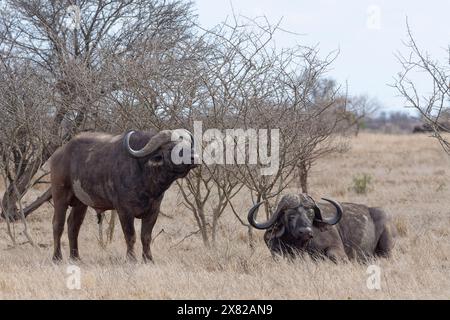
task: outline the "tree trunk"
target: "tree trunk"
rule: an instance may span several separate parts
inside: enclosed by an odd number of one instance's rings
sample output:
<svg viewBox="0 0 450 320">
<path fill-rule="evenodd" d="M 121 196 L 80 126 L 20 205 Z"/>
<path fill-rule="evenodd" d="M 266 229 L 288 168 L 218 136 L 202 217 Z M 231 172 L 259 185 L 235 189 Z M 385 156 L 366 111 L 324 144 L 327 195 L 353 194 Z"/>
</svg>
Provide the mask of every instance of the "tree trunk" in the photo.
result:
<svg viewBox="0 0 450 320">
<path fill-rule="evenodd" d="M 356 138 L 359 134 L 359 130 L 360 132 L 361 125 L 360 121 L 357 121 L 355 125 L 356 126 L 355 131 L 355 136 Z"/>
<path fill-rule="evenodd" d="M 17 200 L 18 200 L 14 191 L 12 185 L 9 185 L 7 189 L 5 191 L 2 198 L 1 206 L 2 210 L 2 214 L 1 216 L 9 221 L 15 221 L 15 220 L 19 219 L 19 217 L 17 205 Z"/>
<path fill-rule="evenodd" d="M 111 212 L 110 219 L 107 229 L 107 239 L 108 243 L 112 243 L 113 237 L 116 221 L 116 219 L 118 215 L 116 210 L 112 210 Z"/>
<path fill-rule="evenodd" d="M 302 193 L 308 193 L 308 174 L 310 166 L 305 162 L 301 162 L 299 166 L 299 180 Z"/>
<path fill-rule="evenodd" d="M 204 214 L 204 210 L 203 208 L 199 208 L 198 210 L 199 220 L 200 221 L 199 226 L 202 237 L 203 242 L 205 246 L 205 247 L 209 248 L 210 247 L 210 243 L 209 238 L 207 232 L 207 226 L 206 219 Z"/>
<path fill-rule="evenodd" d="M 4 193 L 2 200 L 1 207 L 6 212 L 2 212 L 2 217 L 7 217 L 11 220 L 17 220 L 21 218 L 19 213 L 17 204 L 19 200 L 17 195 L 23 195 L 26 191 L 32 178 L 36 173 L 40 167 L 39 160 L 35 160 L 35 161 L 28 163 L 26 168 L 24 170 L 20 170 L 21 172 L 9 184 Z"/>
<path fill-rule="evenodd" d="M 216 237 L 218 221 L 218 215 L 217 210 L 214 210 L 213 215 L 212 228 L 211 233 L 212 245 L 215 246 L 216 244 Z"/>
<path fill-rule="evenodd" d="M 202 239 L 204 244 L 206 248 L 210 248 L 210 244 L 206 228 L 206 226 L 205 226 L 200 229 L 201 231 Z"/>
<path fill-rule="evenodd" d="M 14 221 L 20 219 L 20 215 L 18 211 L 17 203 L 19 199 L 18 200 L 17 195 L 17 191 L 20 195 L 23 195 L 27 190 L 33 177 L 37 172 L 41 166 L 48 158 L 44 159 L 41 158 L 27 163 L 27 167 L 16 177 L 15 177 L 13 182 L 11 182 L 5 191 L 2 199 L 1 206 L 5 212 L 1 212 L 3 217 L 8 217 Z M 43 197 L 48 198 L 51 193 L 47 190 L 44 194 L 29 206 L 23 209 L 25 217 L 38 207 L 45 201 L 42 201 L 37 207 L 35 202 Z M 16 191 L 14 189 L 14 184 L 18 190 Z M 29 207 L 33 206 L 33 208 Z"/>
<path fill-rule="evenodd" d="M 254 250 L 255 246 L 254 244 L 253 233 L 253 228 L 250 226 L 246 227 L 248 228 L 248 237 L 249 245 L 250 249 Z"/>
</svg>

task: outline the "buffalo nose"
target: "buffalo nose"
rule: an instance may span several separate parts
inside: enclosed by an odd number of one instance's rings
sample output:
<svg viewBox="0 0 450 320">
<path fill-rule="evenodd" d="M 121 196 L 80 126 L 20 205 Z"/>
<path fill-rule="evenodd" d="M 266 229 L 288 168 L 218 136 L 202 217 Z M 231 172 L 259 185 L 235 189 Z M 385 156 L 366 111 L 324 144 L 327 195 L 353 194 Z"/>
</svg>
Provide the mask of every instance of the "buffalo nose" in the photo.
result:
<svg viewBox="0 0 450 320">
<path fill-rule="evenodd" d="M 301 234 L 305 237 L 309 238 L 313 238 L 313 232 L 311 228 L 309 227 L 303 227 L 305 228 L 300 228 L 300 230 L 299 230 Z"/>
</svg>

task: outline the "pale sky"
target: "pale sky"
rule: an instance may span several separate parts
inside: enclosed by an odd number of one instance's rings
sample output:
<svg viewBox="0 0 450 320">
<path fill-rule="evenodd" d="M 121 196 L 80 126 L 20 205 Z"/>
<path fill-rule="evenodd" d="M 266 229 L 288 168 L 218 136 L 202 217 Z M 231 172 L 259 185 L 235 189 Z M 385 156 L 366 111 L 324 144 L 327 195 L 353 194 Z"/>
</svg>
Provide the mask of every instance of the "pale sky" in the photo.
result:
<svg viewBox="0 0 450 320">
<path fill-rule="evenodd" d="M 407 52 L 402 42 L 407 40 L 406 21 L 407 17 L 417 43 L 434 57 L 445 62 L 449 57 L 444 54 L 450 43 L 450 0 L 409 1 L 405 0 L 339 0 L 239 0 L 194 0 L 200 24 L 205 27 L 212 27 L 232 15 L 232 7 L 236 15 L 242 15 L 251 18 L 264 15 L 274 24 L 282 18 L 282 28 L 302 35 L 297 36 L 281 32 L 276 37 L 277 47 L 289 47 L 296 44 L 311 45 L 318 45 L 322 56 L 338 48 L 340 53 L 328 75 L 344 85 L 347 80 L 350 94 L 365 94 L 378 99 L 386 111 L 407 111 L 402 98 L 396 96 L 396 91 L 387 85 L 393 83 L 393 78 L 401 68 L 394 54 L 398 51 Z M 426 83 L 426 77 L 419 76 L 417 80 Z"/>
</svg>

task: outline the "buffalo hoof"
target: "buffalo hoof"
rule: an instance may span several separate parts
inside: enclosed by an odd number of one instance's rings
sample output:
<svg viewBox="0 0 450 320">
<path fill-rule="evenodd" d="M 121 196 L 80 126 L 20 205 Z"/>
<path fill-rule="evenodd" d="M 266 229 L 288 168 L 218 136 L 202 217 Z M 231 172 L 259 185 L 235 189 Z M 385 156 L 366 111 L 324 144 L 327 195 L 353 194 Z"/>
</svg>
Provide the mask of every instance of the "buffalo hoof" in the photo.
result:
<svg viewBox="0 0 450 320">
<path fill-rule="evenodd" d="M 56 264 L 60 264 L 62 261 L 62 256 L 58 256 L 60 255 L 56 256 L 54 255 L 52 258 L 52 262 Z"/>
<path fill-rule="evenodd" d="M 147 256 L 144 254 L 142 255 L 143 261 L 146 264 L 150 263 L 154 264 L 154 261 L 152 257 L 151 256 Z"/>
<path fill-rule="evenodd" d="M 133 253 L 133 255 L 129 254 L 127 254 L 126 259 L 127 257 L 127 262 L 132 263 L 136 263 L 138 262 L 136 257 Z"/>
<path fill-rule="evenodd" d="M 71 256 L 69 259 L 70 263 L 75 264 L 81 263 L 82 261 L 80 257 L 78 256 Z"/>
</svg>

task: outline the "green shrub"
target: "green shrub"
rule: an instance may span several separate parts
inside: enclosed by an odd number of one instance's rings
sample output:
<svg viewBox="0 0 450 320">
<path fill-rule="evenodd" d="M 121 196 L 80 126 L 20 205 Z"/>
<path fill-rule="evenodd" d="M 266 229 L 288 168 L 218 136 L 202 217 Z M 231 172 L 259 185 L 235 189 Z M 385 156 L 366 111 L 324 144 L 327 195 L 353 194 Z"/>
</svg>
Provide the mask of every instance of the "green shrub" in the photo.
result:
<svg viewBox="0 0 450 320">
<path fill-rule="evenodd" d="M 353 184 L 351 188 L 352 190 L 358 194 L 367 194 L 367 192 L 369 192 L 371 186 L 372 180 L 372 179 L 371 175 L 364 173 L 363 174 L 359 174 L 353 177 Z"/>
</svg>

